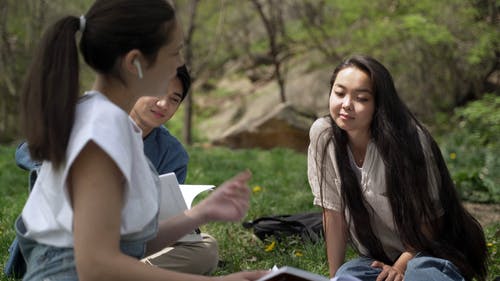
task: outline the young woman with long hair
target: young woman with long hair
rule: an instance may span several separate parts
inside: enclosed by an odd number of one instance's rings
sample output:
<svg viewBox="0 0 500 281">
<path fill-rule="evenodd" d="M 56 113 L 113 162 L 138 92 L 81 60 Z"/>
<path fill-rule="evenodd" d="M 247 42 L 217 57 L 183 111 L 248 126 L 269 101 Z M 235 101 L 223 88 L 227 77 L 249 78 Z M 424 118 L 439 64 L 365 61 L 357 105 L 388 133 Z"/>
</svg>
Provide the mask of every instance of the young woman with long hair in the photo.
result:
<svg viewBox="0 0 500 281">
<path fill-rule="evenodd" d="M 460 280 L 485 279 L 487 274 L 487 251 L 484 234 L 480 225 L 462 206 L 438 146 L 425 127 L 418 121 L 399 97 L 389 71 L 377 60 L 364 56 L 354 56 L 345 60 L 334 70 L 331 80 L 329 108 L 331 114 L 315 121 L 310 130 L 310 144 L 308 154 L 308 175 L 315 203 L 324 209 L 324 223 L 328 262 L 331 275 L 352 275 L 364 280 Z M 346 245 L 350 240 L 361 256 L 344 264 Z"/>
</svg>

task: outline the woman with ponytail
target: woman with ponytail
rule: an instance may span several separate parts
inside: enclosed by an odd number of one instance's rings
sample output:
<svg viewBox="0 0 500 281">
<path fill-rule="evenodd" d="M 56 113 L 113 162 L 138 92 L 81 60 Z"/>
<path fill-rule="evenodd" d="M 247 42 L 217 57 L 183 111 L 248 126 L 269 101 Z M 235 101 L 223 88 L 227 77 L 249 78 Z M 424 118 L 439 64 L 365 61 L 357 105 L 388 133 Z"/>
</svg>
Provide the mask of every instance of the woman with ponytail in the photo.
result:
<svg viewBox="0 0 500 281">
<path fill-rule="evenodd" d="M 425 280 L 485 280 L 487 273 L 487 252 L 484 234 L 480 225 L 462 206 L 438 146 L 427 130 L 413 115 L 399 97 L 389 71 L 379 62 L 372 58 L 364 56 L 354 56 L 342 62 L 334 71 L 331 80 L 329 108 L 331 114 L 315 121 L 310 130 L 310 144 L 308 154 L 308 175 L 315 203 L 323 208 L 325 237 L 330 275 L 353 275 L 362 280 L 385 281 L 400 280 L 410 281 Z M 361 257 L 344 263 L 347 242 L 351 242 Z"/>
<path fill-rule="evenodd" d="M 176 75 L 176 69 L 183 64 L 180 52 L 183 40 L 181 30 L 173 9 L 166 0 L 97 0 L 86 14 L 79 17 L 70 16 L 60 19 L 46 31 L 27 76 L 21 99 L 22 126 L 28 142 L 32 159 L 42 162 L 38 177 L 21 215 L 15 225 L 21 251 L 27 265 L 24 280 L 252 280 L 260 278 L 265 272 L 243 272 L 221 277 L 207 277 L 174 272 L 140 263 L 139 259 L 163 248 L 207 221 L 237 221 L 245 215 L 249 205 L 249 192 L 247 184 L 251 173 L 244 172 L 225 182 L 207 198 L 186 212 L 166 221 L 158 221 L 159 199 L 159 180 L 155 170 L 144 154 L 141 130 L 127 114 L 140 96 L 162 96 L 167 90 L 169 81 Z M 79 96 L 79 61 L 77 39 L 83 60 L 97 73 L 91 90 Z"/>
</svg>

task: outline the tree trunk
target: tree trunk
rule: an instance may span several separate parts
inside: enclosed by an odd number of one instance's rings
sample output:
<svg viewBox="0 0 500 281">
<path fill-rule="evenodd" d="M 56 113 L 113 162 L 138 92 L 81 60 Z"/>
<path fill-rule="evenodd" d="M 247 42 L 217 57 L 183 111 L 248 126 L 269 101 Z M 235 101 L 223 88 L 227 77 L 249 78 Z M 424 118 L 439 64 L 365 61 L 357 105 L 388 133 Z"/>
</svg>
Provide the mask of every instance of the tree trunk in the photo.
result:
<svg viewBox="0 0 500 281">
<path fill-rule="evenodd" d="M 271 12 L 266 16 L 264 9 L 260 2 L 257 0 L 252 0 L 252 4 L 253 3 L 265 27 L 268 36 L 269 42 L 269 52 L 272 58 L 274 67 L 274 75 L 276 79 L 280 89 L 280 94 L 281 102 L 284 103 L 286 102 L 285 88 L 285 80 L 283 75 L 281 71 L 281 60 L 279 56 L 281 51 L 277 43 L 278 32 L 284 34 L 284 27 L 281 23 L 282 23 L 281 19 L 282 15 L 281 11 L 279 7 L 275 7 L 273 2 L 269 2 Z M 273 9 L 277 9 L 275 14 L 273 14 Z"/>
<path fill-rule="evenodd" d="M 189 16 L 188 29 L 185 40 L 185 62 L 188 67 L 191 65 L 193 54 L 191 43 L 196 26 L 195 23 L 197 7 L 200 0 L 192 0 L 190 3 L 189 12 Z M 194 91 L 190 90 L 192 91 L 186 96 L 184 103 L 184 116 L 183 139 L 185 144 L 190 145 L 193 143 L 192 134 L 192 127 L 193 105 L 193 97 Z M 191 70 L 191 83 L 194 83 L 195 78 Z"/>
</svg>

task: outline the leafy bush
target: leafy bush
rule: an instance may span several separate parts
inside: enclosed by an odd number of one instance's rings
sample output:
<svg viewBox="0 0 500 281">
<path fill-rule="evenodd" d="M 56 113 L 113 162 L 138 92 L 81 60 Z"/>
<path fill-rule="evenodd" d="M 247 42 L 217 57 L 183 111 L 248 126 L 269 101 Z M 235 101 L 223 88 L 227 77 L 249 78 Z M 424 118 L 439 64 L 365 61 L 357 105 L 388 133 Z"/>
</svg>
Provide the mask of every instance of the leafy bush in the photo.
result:
<svg viewBox="0 0 500 281">
<path fill-rule="evenodd" d="M 500 96 L 492 94 L 487 94 L 480 100 L 475 101 L 468 104 L 464 107 L 456 109 L 451 119 L 443 126 L 449 133 L 441 133 L 439 140 L 441 144 L 441 148 L 446 160 L 454 181 L 463 199 L 470 201 L 483 202 L 500 202 L 500 177 L 498 173 L 500 170 L 500 145 L 498 141 L 500 138 Z"/>
</svg>

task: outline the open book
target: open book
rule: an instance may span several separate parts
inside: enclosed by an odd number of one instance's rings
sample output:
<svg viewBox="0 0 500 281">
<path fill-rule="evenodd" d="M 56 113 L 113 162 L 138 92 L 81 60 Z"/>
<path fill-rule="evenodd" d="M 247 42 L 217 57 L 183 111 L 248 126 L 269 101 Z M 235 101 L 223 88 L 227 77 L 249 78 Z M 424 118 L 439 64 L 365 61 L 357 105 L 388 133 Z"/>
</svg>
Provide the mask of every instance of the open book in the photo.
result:
<svg viewBox="0 0 500 281">
<path fill-rule="evenodd" d="M 256 281 L 361 281 L 355 277 L 345 276 L 335 277 L 330 279 L 324 276 L 303 270 L 293 267 L 287 266 L 279 268 L 274 267 L 270 272 L 270 273 L 259 279 Z"/>
<path fill-rule="evenodd" d="M 160 193 L 161 195 L 161 200 L 159 214 L 159 219 L 163 220 L 181 213 L 190 208 L 195 197 L 200 193 L 207 190 L 213 189 L 214 185 L 179 185 L 175 173 L 167 173 L 159 176 L 161 185 Z M 182 242 L 193 241 L 201 241 L 202 239 L 201 235 L 194 232 L 189 234 L 188 234 L 178 240 Z"/>
</svg>

